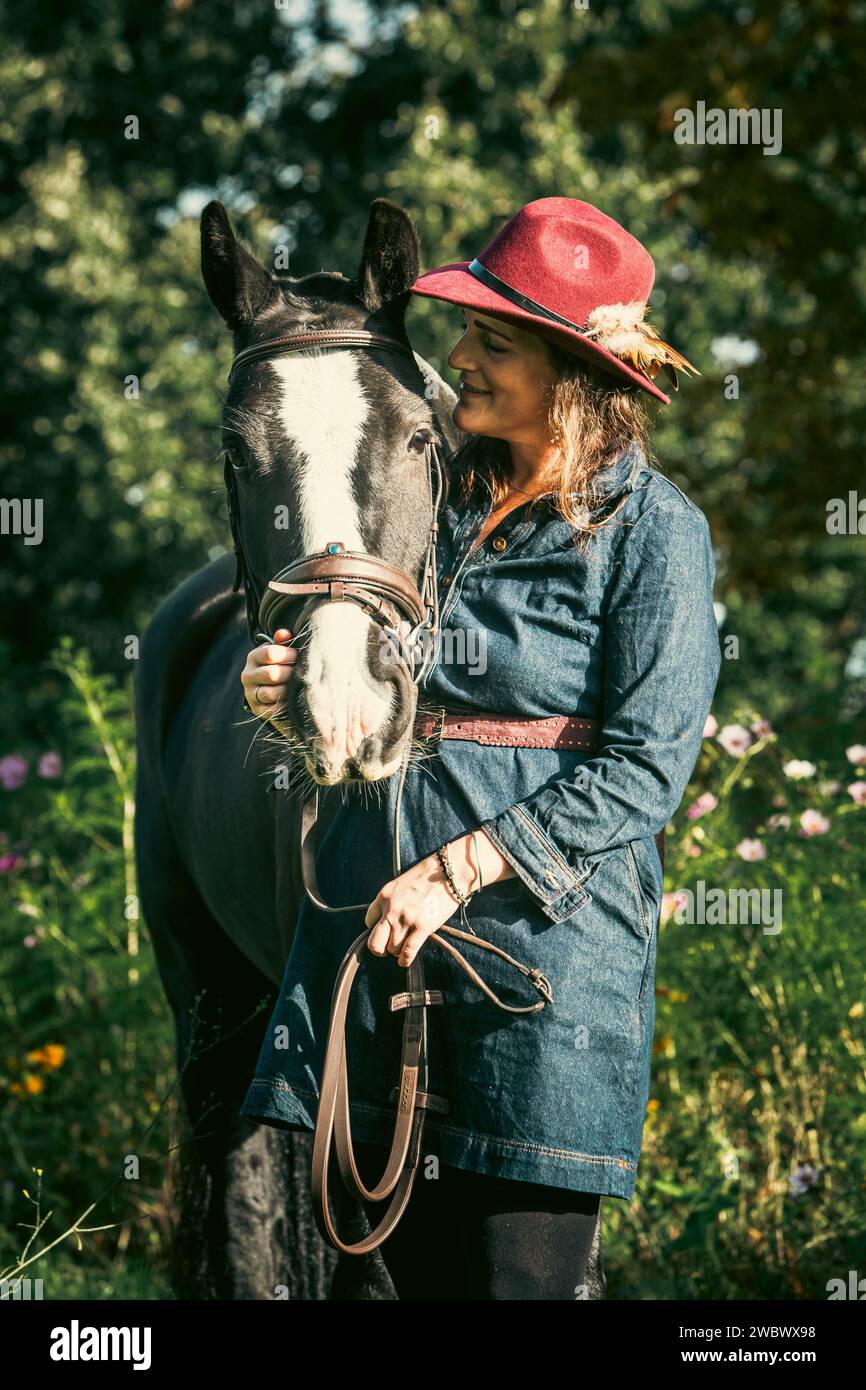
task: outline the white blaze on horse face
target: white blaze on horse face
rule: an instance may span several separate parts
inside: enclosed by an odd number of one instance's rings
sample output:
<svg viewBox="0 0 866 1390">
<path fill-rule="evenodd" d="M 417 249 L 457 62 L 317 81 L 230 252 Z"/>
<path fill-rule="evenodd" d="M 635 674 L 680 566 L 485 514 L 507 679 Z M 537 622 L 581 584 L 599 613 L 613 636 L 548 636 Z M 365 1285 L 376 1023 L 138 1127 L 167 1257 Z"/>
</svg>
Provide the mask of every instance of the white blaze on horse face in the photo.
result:
<svg viewBox="0 0 866 1390">
<path fill-rule="evenodd" d="M 352 352 L 327 352 L 274 358 L 270 364 L 281 385 L 280 419 L 299 459 L 298 508 L 302 554 L 320 551 L 330 541 L 342 541 L 347 550 L 365 550 L 352 488 L 352 475 L 363 439 L 368 410 Z M 390 712 L 394 698 L 393 687 L 372 681 L 367 660 L 367 642 L 371 621 L 355 602 L 320 605 L 311 616 L 306 643 L 308 708 L 318 730 L 322 748 L 338 776 L 344 762 L 355 753 L 362 740 L 379 729 Z"/>
</svg>

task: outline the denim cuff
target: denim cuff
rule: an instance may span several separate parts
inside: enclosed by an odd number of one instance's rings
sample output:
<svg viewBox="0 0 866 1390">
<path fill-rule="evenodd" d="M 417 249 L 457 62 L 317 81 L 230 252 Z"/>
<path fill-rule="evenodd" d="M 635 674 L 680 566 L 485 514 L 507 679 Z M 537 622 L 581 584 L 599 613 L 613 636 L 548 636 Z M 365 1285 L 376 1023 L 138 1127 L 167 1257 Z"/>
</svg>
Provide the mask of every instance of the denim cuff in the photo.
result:
<svg viewBox="0 0 866 1390">
<path fill-rule="evenodd" d="M 569 917 L 589 902 L 590 897 L 555 845 L 518 802 L 496 816 L 482 823 L 481 827 L 500 852 L 509 862 L 537 900 L 543 912 L 553 921 L 559 922 Z"/>
</svg>

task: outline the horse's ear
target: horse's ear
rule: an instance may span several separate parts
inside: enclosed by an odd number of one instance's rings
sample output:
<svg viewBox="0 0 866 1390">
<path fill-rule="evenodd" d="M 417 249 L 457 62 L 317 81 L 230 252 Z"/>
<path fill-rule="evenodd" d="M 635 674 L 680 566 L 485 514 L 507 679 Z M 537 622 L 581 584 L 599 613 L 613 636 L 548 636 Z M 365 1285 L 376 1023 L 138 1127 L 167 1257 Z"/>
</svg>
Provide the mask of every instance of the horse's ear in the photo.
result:
<svg viewBox="0 0 866 1390">
<path fill-rule="evenodd" d="M 361 261 L 356 279 L 360 298 L 369 312 L 374 313 L 386 303 L 400 309 L 405 308 L 410 287 L 419 275 L 419 237 L 411 220 L 404 209 L 384 197 L 372 201 Z"/>
<path fill-rule="evenodd" d="M 203 279 L 210 299 L 230 329 L 235 332 L 243 329 L 268 307 L 270 302 L 282 295 L 275 277 L 265 269 L 235 234 L 225 207 L 219 200 L 213 200 L 206 205 L 201 215 L 201 267 Z"/>
</svg>

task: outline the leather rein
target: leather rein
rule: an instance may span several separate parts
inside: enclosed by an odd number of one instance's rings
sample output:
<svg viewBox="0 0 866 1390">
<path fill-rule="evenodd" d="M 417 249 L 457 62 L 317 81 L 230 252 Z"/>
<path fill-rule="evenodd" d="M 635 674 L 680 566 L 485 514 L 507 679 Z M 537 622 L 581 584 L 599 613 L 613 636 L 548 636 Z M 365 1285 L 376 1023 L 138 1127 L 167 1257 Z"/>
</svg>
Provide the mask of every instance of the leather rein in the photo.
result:
<svg viewBox="0 0 866 1390">
<path fill-rule="evenodd" d="M 375 1249 L 391 1234 L 408 1203 L 417 1171 L 427 1109 L 448 1112 L 448 1101 L 427 1091 L 427 1007 L 445 1004 L 443 991 L 426 989 L 421 950 L 406 971 L 407 989 L 390 997 L 391 1012 L 405 1010 L 399 1083 L 391 1097 L 397 1100 L 395 1128 L 383 1177 L 368 1190 L 357 1171 L 351 1139 L 345 1027 L 352 986 L 361 963 L 370 961 L 366 943 L 372 928 L 365 928 L 345 954 L 335 982 L 316 1119 L 311 1174 L 314 1218 L 322 1238 L 342 1253 L 364 1255 Z M 270 642 L 288 606 L 303 605 L 291 629 L 295 635 L 321 602 L 355 602 L 389 634 L 397 657 L 417 686 L 431 663 L 440 622 L 437 570 L 438 517 L 447 491 L 447 477 L 435 437 L 427 446 L 431 520 L 420 589 L 406 571 L 366 552 L 348 551 L 341 541 L 329 542 L 320 552 L 304 555 L 274 576 L 260 595 L 243 547 L 234 468 L 226 457 L 225 478 L 236 568 L 233 592 L 244 586 L 250 640 Z M 427 938 L 449 955 L 498 1009 L 517 1014 L 539 1012 L 553 997 L 547 978 L 474 933 L 443 925 Z M 413 351 L 398 339 L 358 328 L 294 333 L 255 344 L 236 354 L 228 375 L 229 383 L 242 366 L 262 358 L 317 349 L 362 348 L 398 352 L 417 365 Z M 382 1219 L 368 1237 L 350 1245 L 339 1238 L 331 1217 L 327 1186 L 332 1142 L 343 1183 L 354 1197 L 376 1203 L 391 1198 Z M 495 954 L 526 978 L 542 998 L 527 1006 L 511 1006 L 499 999 L 446 935 Z M 315 845 L 318 787 L 303 802 L 301 825 L 301 869 L 305 891 L 318 909 L 332 914 L 368 909 L 368 901 L 333 908 L 322 899 L 316 878 Z M 396 793 L 392 845 L 394 878 L 401 873 L 399 841 L 401 800 L 412 744 L 407 739 Z M 427 632 L 427 653 L 419 660 L 419 637 Z M 399 631 L 402 616 L 410 621 L 410 633 L 403 638 Z"/>
</svg>

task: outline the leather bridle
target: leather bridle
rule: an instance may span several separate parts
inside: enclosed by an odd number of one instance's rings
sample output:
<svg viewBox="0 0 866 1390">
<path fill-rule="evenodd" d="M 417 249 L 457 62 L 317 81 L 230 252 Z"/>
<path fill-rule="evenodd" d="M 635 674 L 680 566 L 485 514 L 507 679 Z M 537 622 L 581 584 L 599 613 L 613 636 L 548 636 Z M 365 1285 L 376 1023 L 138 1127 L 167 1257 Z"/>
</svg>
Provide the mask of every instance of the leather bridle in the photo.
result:
<svg viewBox="0 0 866 1390">
<path fill-rule="evenodd" d="M 316 1121 L 311 1172 L 314 1216 L 321 1236 L 342 1253 L 363 1255 L 378 1247 L 393 1230 L 409 1201 L 418 1166 L 427 1109 L 448 1111 L 448 1101 L 427 1091 L 427 1007 L 445 1003 L 442 991 L 425 989 L 422 950 L 407 969 L 407 989 L 390 997 L 391 1011 L 406 1010 L 394 1133 L 383 1178 L 368 1191 L 358 1173 L 352 1148 L 345 1043 L 345 1025 L 352 985 L 362 961 L 370 961 L 366 945 L 371 928 L 365 929 L 345 954 L 335 984 Z M 319 552 L 302 556 L 272 578 L 260 596 L 243 547 L 234 473 L 230 458 L 226 458 L 225 477 L 236 562 L 234 592 L 244 585 L 250 641 L 271 641 L 278 626 L 290 627 L 294 637 L 320 602 L 355 602 L 389 633 L 396 654 L 417 686 L 433 659 L 439 627 L 437 572 L 438 515 L 447 493 L 447 477 L 435 437 L 427 446 L 431 520 L 420 589 L 408 573 L 376 556 L 346 549 L 341 541 L 330 542 Z M 473 933 L 444 925 L 426 939 L 445 951 L 496 1006 L 510 1013 L 535 1013 L 553 1000 L 550 984 L 540 971 L 528 967 Z M 411 348 L 395 338 L 359 329 L 331 329 L 286 335 L 252 345 L 236 355 L 229 370 L 229 382 L 242 366 L 262 358 L 314 349 L 365 348 L 399 352 L 418 366 Z M 328 1198 L 328 1167 L 333 1140 L 343 1183 L 354 1197 L 372 1202 L 391 1198 L 383 1217 L 369 1237 L 351 1246 L 341 1241 L 333 1225 Z M 494 953 L 528 979 L 542 997 L 531 1005 L 514 1006 L 503 1003 L 444 934 Z M 305 891 L 321 912 L 336 913 L 368 909 L 368 902 L 333 907 L 322 901 L 316 877 L 315 846 L 318 788 L 304 800 L 301 821 L 301 868 Z M 401 872 L 399 843 L 401 798 L 412 745 L 407 739 L 395 802 L 392 850 L 394 877 Z M 418 637 L 427 631 L 426 654 L 418 658 Z M 285 614 L 301 600 L 301 610 L 290 625 Z M 411 623 L 408 636 L 400 634 L 401 614 Z"/>
<path fill-rule="evenodd" d="M 243 546 L 237 500 L 235 470 L 227 455 L 224 473 L 228 496 L 229 516 L 236 558 L 235 592 L 243 585 L 247 602 L 247 620 L 251 642 L 272 641 L 277 626 L 290 626 L 295 637 L 320 602 L 355 602 L 389 634 L 396 657 L 407 669 L 413 682 L 418 685 L 429 665 L 438 631 L 439 613 L 436 558 L 439 514 L 447 494 L 447 476 L 436 437 L 432 436 L 425 449 L 430 497 L 431 520 L 420 589 L 407 572 L 375 555 L 347 549 L 341 540 L 329 541 L 320 552 L 304 555 L 271 578 L 260 595 Z M 388 335 L 360 329 L 330 329 L 285 335 L 249 346 L 235 356 L 228 374 L 229 383 L 242 366 L 262 358 L 317 349 L 362 348 L 392 351 L 407 357 L 419 371 L 414 354 L 409 346 Z M 419 637 L 426 631 L 428 637 L 424 662 L 417 661 Z M 306 600 L 292 623 L 287 615 L 299 599 Z M 401 635 L 400 626 L 402 618 L 409 619 L 410 633 Z"/>
</svg>

